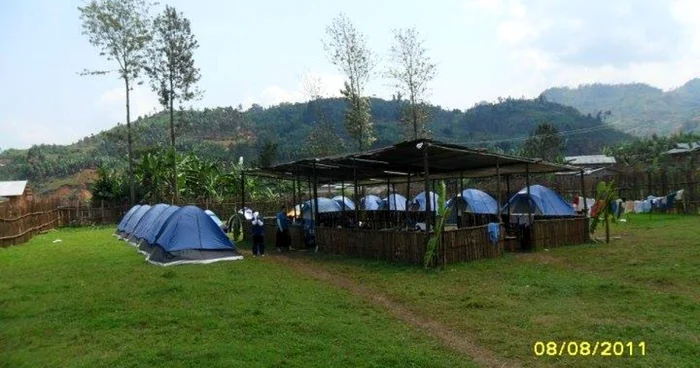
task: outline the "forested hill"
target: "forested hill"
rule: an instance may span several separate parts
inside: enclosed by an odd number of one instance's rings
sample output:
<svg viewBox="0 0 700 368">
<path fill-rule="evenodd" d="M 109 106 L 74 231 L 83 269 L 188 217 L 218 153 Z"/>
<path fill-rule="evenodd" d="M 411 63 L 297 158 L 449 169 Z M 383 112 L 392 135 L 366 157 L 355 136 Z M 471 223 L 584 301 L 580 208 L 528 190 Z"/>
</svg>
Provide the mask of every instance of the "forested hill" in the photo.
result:
<svg viewBox="0 0 700 368">
<path fill-rule="evenodd" d="M 343 125 L 343 120 L 346 104 L 341 98 L 329 98 L 306 103 L 284 104 L 268 108 L 255 105 L 244 112 L 230 107 L 178 112 L 177 147 L 180 152 L 192 152 L 205 158 L 228 162 L 236 160 L 242 155 L 248 163 L 257 160 L 263 147 L 277 145 L 274 160 L 281 161 L 304 157 L 318 152 L 333 153 L 354 150 L 355 146 L 349 141 Z M 538 124 L 546 122 L 553 124 L 566 134 L 566 154 L 585 154 L 598 152 L 602 146 L 615 144 L 630 137 L 613 129 L 606 129 L 602 121 L 593 116 L 581 114 L 578 110 L 541 99 L 531 100 L 508 99 L 499 103 L 478 105 L 465 112 L 458 110 L 445 110 L 438 106 L 429 107 L 429 127 L 434 139 L 478 147 L 486 147 L 514 153 Z M 87 137 L 69 146 L 47 145 L 34 146 L 28 150 L 7 150 L 0 155 L 0 180 L 27 178 L 38 184 L 57 178 L 68 177 L 86 168 L 93 168 L 99 165 L 124 166 L 126 162 L 126 127 L 119 125 L 107 131 Z M 404 128 L 398 123 L 403 102 L 398 100 L 371 99 L 371 106 L 376 135 L 375 147 L 385 146 L 402 140 Z M 167 115 L 162 113 L 140 119 L 133 123 L 136 155 L 168 144 Z"/>
<path fill-rule="evenodd" d="M 551 101 L 574 107 L 585 113 L 595 114 L 600 111 L 610 111 L 611 115 L 606 121 L 622 131 L 641 136 L 655 134 L 664 135 L 673 133 L 694 132 L 700 132 L 700 79 L 693 79 L 681 87 L 665 92 L 660 89 L 641 83 L 612 85 L 600 84 L 582 85 L 576 88 L 550 88 L 541 94 Z"/>
</svg>

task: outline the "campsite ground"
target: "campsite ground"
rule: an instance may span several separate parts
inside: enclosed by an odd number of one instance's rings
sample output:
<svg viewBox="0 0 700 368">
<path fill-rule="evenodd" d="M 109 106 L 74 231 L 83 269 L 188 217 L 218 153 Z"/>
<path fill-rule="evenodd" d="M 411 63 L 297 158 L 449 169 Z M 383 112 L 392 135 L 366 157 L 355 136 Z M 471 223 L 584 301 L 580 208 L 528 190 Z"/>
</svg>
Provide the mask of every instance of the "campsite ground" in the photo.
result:
<svg viewBox="0 0 700 368">
<path fill-rule="evenodd" d="M 474 366 L 697 366 L 700 361 L 700 248 L 697 241 L 700 231 L 699 217 L 644 215 L 629 217 L 629 222 L 612 226 L 615 239 L 611 244 L 591 244 L 449 266 L 439 271 L 302 252 L 281 256 L 270 252 L 268 257 L 206 265 L 190 265 L 165 268 L 144 264 L 141 254 L 110 236 L 112 229 L 60 230 L 36 237 L 28 244 L 0 250 L 0 366 Z M 535 341 L 574 341 L 646 342 L 646 357 L 635 347 L 634 356 L 610 357 L 534 357 L 533 348 Z"/>
</svg>

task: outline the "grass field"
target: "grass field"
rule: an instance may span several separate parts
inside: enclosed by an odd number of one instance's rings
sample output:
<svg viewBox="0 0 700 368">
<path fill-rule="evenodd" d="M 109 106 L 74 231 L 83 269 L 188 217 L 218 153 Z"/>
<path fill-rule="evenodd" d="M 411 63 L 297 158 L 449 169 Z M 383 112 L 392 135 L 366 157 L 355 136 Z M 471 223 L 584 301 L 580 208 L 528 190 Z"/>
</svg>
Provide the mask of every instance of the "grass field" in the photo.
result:
<svg viewBox="0 0 700 368">
<path fill-rule="evenodd" d="M 271 254 L 267 257 L 207 265 L 189 265 L 164 268 L 144 263 L 142 255 L 110 236 L 113 229 L 60 230 L 36 237 L 29 243 L 0 251 L 0 366 L 369 366 L 474 366 L 485 360 L 450 348 L 455 345 L 432 335 L 420 326 L 444 326 L 501 366 L 575 366 L 700 367 L 700 217 L 646 215 L 629 217 L 629 222 L 612 226 L 613 243 L 567 247 L 531 254 L 509 254 L 505 258 L 453 265 L 439 271 L 298 252 L 289 257 Z M 534 357 L 533 346 L 536 341 L 631 341 L 635 343 L 634 356 L 610 357 Z M 419 321 L 411 324 L 399 318 L 386 305 L 398 306 Z M 386 300 L 382 306 L 358 291 Z M 641 356 L 637 343 L 646 342 L 646 356 Z"/>
</svg>

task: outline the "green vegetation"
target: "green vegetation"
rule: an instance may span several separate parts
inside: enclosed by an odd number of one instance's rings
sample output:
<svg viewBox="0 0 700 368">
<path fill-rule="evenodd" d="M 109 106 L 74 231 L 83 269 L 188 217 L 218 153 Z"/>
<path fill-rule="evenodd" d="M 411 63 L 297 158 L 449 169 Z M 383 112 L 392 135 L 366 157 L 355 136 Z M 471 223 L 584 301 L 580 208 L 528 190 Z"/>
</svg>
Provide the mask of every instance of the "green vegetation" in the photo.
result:
<svg viewBox="0 0 700 368">
<path fill-rule="evenodd" d="M 577 88 L 551 88 L 541 93 L 544 97 L 551 101 L 574 107 L 586 114 L 596 114 L 608 111 L 611 113 L 608 122 L 615 124 L 618 129 L 640 136 L 686 132 L 700 132 L 700 98 L 700 79 L 693 79 L 682 86 L 673 90 L 665 92 L 660 89 L 641 83 L 613 85 L 600 84 L 582 85 Z"/>
<path fill-rule="evenodd" d="M 307 103 L 287 104 L 266 108 L 255 105 L 245 112 L 229 107 L 195 111 L 187 110 L 176 112 L 176 128 L 178 132 L 176 147 L 178 152 L 191 152 L 203 159 L 224 164 L 235 162 L 242 156 L 253 167 L 268 144 L 276 144 L 275 161 L 286 161 L 303 157 L 309 153 L 305 143 L 312 134 L 325 137 L 324 142 L 337 138 L 337 143 L 322 148 L 323 153 L 336 153 L 343 148 L 343 143 L 354 146 L 343 124 L 347 101 L 340 98 L 317 99 Z M 585 154 L 597 152 L 604 146 L 611 146 L 631 137 L 611 129 L 604 130 L 605 134 L 566 134 L 565 132 L 585 128 L 605 127 L 601 120 L 580 114 L 576 109 L 541 100 L 522 100 L 509 99 L 496 103 L 483 103 L 464 112 L 457 110 L 445 110 L 437 106 L 427 106 L 428 125 L 435 139 L 472 146 L 485 147 L 505 152 L 516 153 L 530 133 L 541 123 L 552 123 L 566 140 L 565 154 Z M 0 155 L 0 160 L 9 160 L 8 165 L 0 167 L 0 180 L 27 178 L 40 186 L 52 179 L 71 175 L 85 168 L 95 168 L 102 163 L 110 168 L 124 168 L 127 164 L 126 126 L 120 125 L 109 130 L 84 139 L 70 146 L 40 145 L 27 150 L 8 150 Z M 398 98 L 389 101 L 371 98 L 372 118 L 377 138 L 373 148 L 395 143 L 403 136 L 404 127 L 400 122 L 403 108 L 406 102 Z M 169 145 L 169 117 L 165 112 L 152 116 L 139 118 L 132 125 L 136 161 L 148 151 Z M 323 124 L 322 135 L 316 128 Z"/>
<path fill-rule="evenodd" d="M 28 244 L 0 250 L 0 319 L 2 323 L 0 330 L 0 366 L 23 367 L 59 366 L 266 367 L 273 366 L 302 367 L 409 366 L 422 367 L 473 366 L 468 360 L 443 349 L 434 341 L 392 319 L 382 310 L 352 297 L 349 293 L 297 274 L 271 257 L 205 265 L 192 265 L 164 268 L 147 264 L 133 248 L 111 237 L 114 228 L 62 230 L 35 237 Z M 51 243 L 58 238 L 62 243 Z"/>
</svg>

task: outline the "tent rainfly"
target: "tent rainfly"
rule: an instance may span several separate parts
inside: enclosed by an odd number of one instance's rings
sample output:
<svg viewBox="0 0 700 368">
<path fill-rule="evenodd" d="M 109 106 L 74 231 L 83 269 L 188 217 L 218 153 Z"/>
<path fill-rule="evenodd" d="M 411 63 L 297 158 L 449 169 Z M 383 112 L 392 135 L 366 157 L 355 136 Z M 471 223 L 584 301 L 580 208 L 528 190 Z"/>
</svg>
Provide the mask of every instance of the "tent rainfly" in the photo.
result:
<svg viewBox="0 0 700 368">
<path fill-rule="evenodd" d="M 548 188 L 541 185 L 532 185 L 530 188 L 530 198 L 528 198 L 527 188 L 524 188 L 513 196 L 501 210 L 502 214 L 528 214 L 530 209 L 532 214 L 550 216 L 576 216 L 573 206 L 563 199 L 559 194 Z"/>
</svg>

